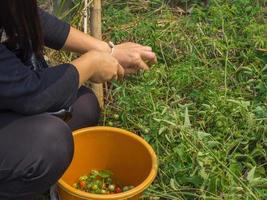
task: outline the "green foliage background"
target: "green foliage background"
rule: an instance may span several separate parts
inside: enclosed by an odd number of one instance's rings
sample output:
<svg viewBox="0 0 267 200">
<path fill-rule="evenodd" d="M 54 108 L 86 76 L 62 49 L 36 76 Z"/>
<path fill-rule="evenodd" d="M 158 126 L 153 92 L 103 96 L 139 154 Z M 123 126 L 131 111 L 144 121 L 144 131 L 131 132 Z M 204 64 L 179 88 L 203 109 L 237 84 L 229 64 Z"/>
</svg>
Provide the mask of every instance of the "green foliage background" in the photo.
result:
<svg viewBox="0 0 267 200">
<path fill-rule="evenodd" d="M 267 179 L 266 175 L 267 165 L 267 128 L 266 124 L 267 114 L 266 102 L 267 98 L 267 75 L 266 54 L 256 50 L 267 46 L 266 7 L 266 2 L 262 1 L 238 0 L 212 0 L 207 8 L 200 4 L 177 4 L 153 0 L 146 5 L 132 1 L 125 3 L 121 1 L 105 1 L 104 20 L 104 33 L 108 33 L 106 37 L 118 43 L 124 41 L 133 41 L 152 46 L 159 56 L 159 63 L 153 67 L 151 71 L 130 78 L 122 83 L 115 83 L 111 95 L 112 102 L 107 106 L 105 123 L 125 128 L 136 132 L 143 136 L 154 148 L 159 156 L 160 170 L 156 181 L 146 194 L 147 198 L 152 196 L 168 199 L 267 199 Z M 178 5 L 188 12 L 180 16 Z"/>
<path fill-rule="evenodd" d="M 144 195 L 144 199 L 166 199 L 170 200 L 185 199 L 248 199 L 267 199 L 267 128 L 266 124 L 267 116 L 267 54 L 257 49 L 267 48 L 267 0 L 210 0 L 207 7 L 200 1 L 128 0 L 130 1 L 116 0 L 111 1 L 103 0 L 103 25 L 104 39 L 119 43 L 125 41 L 133 41 L 152 46 L 158 56 L 159 63 L 154 65 L 150 72 L 142 73 L 128 78 L 122 82 L 113 82 L 107 94 L 107 103 L 103 118 L 103 124 L 120 127 L 133 131 L 145 138 L 154 148 L 158 156 L 160 169 L 157 179 Z M 73 12 L 68 12 L 69 18 L 77 27 L 81 27 L 81 12 L 76 12 L 83 6 L 77 0 Z M 64 58 L 70 59 L 71 55 L 64 54 Z"/>
</svg>

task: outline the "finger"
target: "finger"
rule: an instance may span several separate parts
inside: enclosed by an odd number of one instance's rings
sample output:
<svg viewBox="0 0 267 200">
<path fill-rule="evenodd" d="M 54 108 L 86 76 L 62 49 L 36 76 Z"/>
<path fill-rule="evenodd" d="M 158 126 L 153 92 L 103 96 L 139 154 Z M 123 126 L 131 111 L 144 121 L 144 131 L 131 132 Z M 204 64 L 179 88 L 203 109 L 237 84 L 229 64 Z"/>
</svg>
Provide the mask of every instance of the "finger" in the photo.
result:
<svg viewBox="0 0 267 200">
<path fill-rule="evenodd" d="M 132 49 L 133 50 L 138 52 L 145 51 L 152 52 L 152 48 L 149 46 L 135 45 L 137 46 L 133 46 Z"/>
<path fill-rule="evenodd" d="M 118 75 L 117 74 L 113 76 L 111 80 L 118 80 Z"/>
<path fill-rule="evenodd" d="M 147 64 L 140 58 L 141 59 L 139 59 L 137 64 L 140 69 L 149 70 L 149 68 Z"/>
<path fill-rule="evenodd" d="M 118 69 L 117 74 L 120 79 L 122 79 L 124 77 L 125 71 L 123 67 L 119 64 L 118 65 Z"/>
<path fill-rule="evenodd" d="M 118 49 L 119 48 L 124 49 L 134 48 L 138 48 L 142 47 L 140 44 L 129 42 L 125 43 L 124 43 L 116 45 Z"/>
<path fill-rule="evenodd" d="M 127 43 L 129 44 L 124 47 L 129 48 L 133 48 L 140 49 L 148 51 L 152 51 L 152 48 L 150 46 L 138 44 L 139 43 Z"/>
<path fill-rule="evenodd" d="M 154 65 L 155 64 L 158 62 L 157 57 L 156 55 L 155 58 L 153 61 Z"/>
<path fill-rule="evenodd" d="M 139 69 L 133 68 L 126 68 L 125 71 L 125 75 L 128 74 L 135 74 L 138 70 Z"/>
<path fill-rule="evenodd" d="M 144 46 L 143 45 L 142 50 L 147 51 L 152 51 L 152 48 L 149 46 Z"/>
<path fill-rule="evenodd" d="M 137 43 L 129 43 L 129 46 L 132 47 L 143 47 L 143 46 Z"/>
<path fill-rule="evenodd" d="M 139 54 L 141 54 L 141 57 L 142 59 L 152 63 L 156 63 L 157 62 L 157 58 L 154 52 L 143 51 Z"/>
</svg>

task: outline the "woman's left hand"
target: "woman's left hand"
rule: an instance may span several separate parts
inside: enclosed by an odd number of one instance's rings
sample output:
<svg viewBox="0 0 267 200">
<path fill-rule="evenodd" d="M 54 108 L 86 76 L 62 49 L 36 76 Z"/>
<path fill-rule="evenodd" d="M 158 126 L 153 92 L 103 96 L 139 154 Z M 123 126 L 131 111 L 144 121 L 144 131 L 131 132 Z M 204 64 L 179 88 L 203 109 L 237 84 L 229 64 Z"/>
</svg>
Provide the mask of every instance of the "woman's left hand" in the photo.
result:
<svg viewBox="0 0 267 200">
<path fill-rule="evenodd" d="M 139 44 L 128 42 L 127 43 L 123 43 L 115 46 L 114 48 L 115 48 L 112 55 L 114 56 L 125 70 L 125 74 L 131 74 L 136 72 L 141 69 L 146 70 L 150 69 L 149 68 L 149 64 L 153 64 L 157 62 L 157 58 L 155 53 L 153 52 L 151 47 L 147 46 L 143 46 Z"/>
</svg>

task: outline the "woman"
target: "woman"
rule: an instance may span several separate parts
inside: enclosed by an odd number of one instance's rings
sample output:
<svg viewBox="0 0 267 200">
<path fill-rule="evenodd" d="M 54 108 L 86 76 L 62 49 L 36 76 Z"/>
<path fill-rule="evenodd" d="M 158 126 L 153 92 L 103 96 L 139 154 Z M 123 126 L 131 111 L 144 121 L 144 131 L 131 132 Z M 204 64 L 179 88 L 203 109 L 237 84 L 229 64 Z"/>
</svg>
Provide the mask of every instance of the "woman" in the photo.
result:
<svg viewBox="0 0 267 200">
<path fill-rule="evenodd" d="M 2 0 L 0 10 L 0 29 L 5 39 L 0 44 L 0 199 L 29 200 L 37 194 L 45 191 L 58 180 L 71 162 L 73 154 L 73 142 L 71 132 L 79 128 L 97 125 L 100 111 L 95 95 L 92 91 L 81 86 L 85 81 L 89 80 L 96 83 L 100 83 L 122 77 L 126 74 L 134 72 L 140 69 L 149 69 L 145 61 L 156 62 L 156 57 L 150 47 L 143 46 L 133 43 L 124 43 L 113 47 L 104 42 L 93 38 L 71 27 L 65 23 L 37 8 L 36 0 L 26 0 L 22 1 L 12 0 Z M 71 62 L 48 68 L 42 56 L 43 47 L 44 45 L 57 50 L 63 48 L 70 51 L 82 53 L 80 57 Z M 73 108 L 71 121 L 65 122 L 54 115 L 63 109 L 67 110 Z"/>
</svg>

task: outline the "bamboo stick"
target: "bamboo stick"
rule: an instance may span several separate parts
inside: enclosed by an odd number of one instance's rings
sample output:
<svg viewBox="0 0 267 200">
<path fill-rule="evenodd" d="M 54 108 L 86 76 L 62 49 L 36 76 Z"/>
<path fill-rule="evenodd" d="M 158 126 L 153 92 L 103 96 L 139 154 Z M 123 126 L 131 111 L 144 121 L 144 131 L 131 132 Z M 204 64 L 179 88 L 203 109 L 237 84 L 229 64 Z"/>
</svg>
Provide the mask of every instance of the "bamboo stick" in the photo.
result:
<svg viewBox="0 0 267 200">
<path fill-rule="evenodd" d="M 87 35 L 88 31 L 88 0 L 84 0 L 84 19 L 83 17 L 84 21 L 84 24 L 83 22 L 84 28 L 83 26 L 84 33 L 86 33 Z"/>
<path fill-rule="evenodd" d="M 90 18 L 90 29 L 92 36 L 93 36 L 98 39 L 102 39 L 102 28 L 101 9 L 101 0 L 93 0 L 92 5 L 91 3 Z M 99 103 L 102 109 L 104 106 L 104 97 L 103 84 L 93 84 L 92 87 L 98 99 Z M 88 0 L 84 0 L 86 1 Z"/>
</svg>

